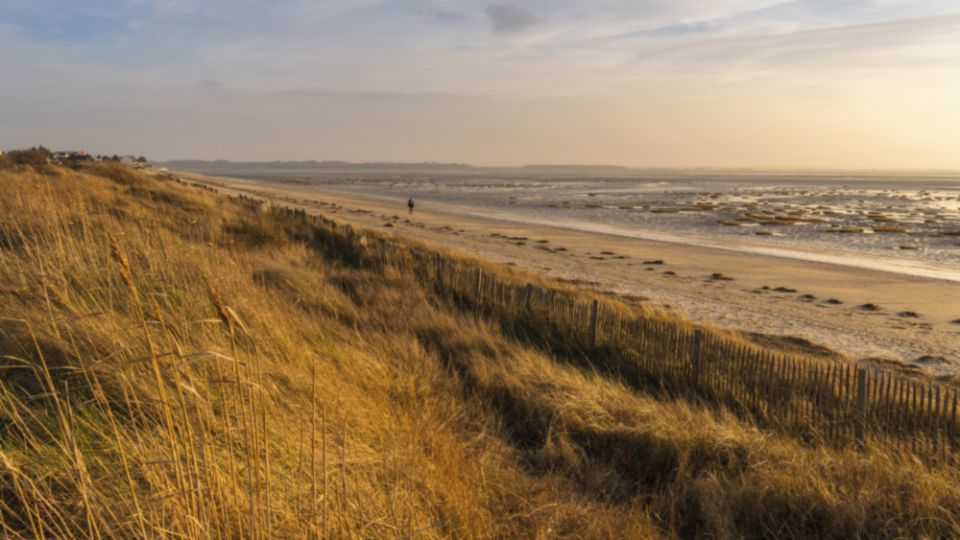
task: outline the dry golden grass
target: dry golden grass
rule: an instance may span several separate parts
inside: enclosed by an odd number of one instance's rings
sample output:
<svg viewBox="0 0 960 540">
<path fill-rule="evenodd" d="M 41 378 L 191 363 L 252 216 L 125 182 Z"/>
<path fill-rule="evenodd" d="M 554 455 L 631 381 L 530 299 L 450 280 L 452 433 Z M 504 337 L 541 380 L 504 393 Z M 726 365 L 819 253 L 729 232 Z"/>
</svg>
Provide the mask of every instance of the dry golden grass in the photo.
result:
<svg viewBox="0 0 960 540">
<path fill-rule="evenodd" d="M 458 311 L 403 273 L 363 270 L 335 239 L 284 226 L 274 215 L 205 191 L 145 176 L 123 167 L 101 164 L 78 171 L 0 171 L 0 535 L 12 538 L 218 538 L 345 537 L 398 538 L 899 537 L 960 535 L 960 492 L 956 470 L 925 466 L 897 454 L 813 448 L 761 432 L 728 415 L 643 396 L 606 375 L 555 359 L 478 316 Z"/>
</svg>

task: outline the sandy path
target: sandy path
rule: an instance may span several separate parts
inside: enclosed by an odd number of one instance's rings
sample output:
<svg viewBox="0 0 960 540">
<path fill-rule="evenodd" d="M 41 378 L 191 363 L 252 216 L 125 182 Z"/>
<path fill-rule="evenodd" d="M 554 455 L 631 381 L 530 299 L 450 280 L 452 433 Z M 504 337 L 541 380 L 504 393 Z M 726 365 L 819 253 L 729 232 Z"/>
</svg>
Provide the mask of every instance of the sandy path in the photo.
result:
<svg viewBox="0 0 960 540">
<path fill-rule="evenodd" d="M 937 373 L 960 372 L 960 325 L 950 322 L 960 318 L 960 283 L 948 281 L 785 258 L 566 229 L 542 224 L 530 224 L 478 217 L 474 209 L 424 202 L 418 203 L 415 215 L 406 215 L 405 201 L 282 184 L 256 184 L 249 181 L 180 173 L 181 177 L 322 213 L 330 217 L 384 233 L 407 236 L 499 262 L 520 266 L 553 277 L 591 282 L 599 289 L 646 297 L 652 302 L 669 306 L 692 319 L 746 331 L 802 337 L 856 358 L 879 357 L 910 361 L 926 356 L 944 357 L 948 363 L 924 362 L 924 369 Z M 870 303 L 880 307 L 871 312 L 859 306 Z M 731 280 L 709 278 L 716 272 Z M 663 264 L 644 264 L 660 260 Z M 843 303 L 828 303 L 831 298 Z"/>
</svg>

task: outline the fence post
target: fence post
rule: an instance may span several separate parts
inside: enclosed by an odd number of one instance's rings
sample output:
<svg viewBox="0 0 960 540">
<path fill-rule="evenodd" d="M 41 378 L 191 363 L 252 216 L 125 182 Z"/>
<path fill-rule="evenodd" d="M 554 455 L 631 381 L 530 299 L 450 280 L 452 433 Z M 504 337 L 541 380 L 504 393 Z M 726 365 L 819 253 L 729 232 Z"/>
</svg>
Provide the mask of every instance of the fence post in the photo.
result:
<svg viewBox="0 0 960 540">
<path fill-rule="evenodd" d="M 865 446 L 864 433 L 865 429 L 866 419 L 867 377 L 867 372 L 865 368 L 861 367 L 857 367 L 856 386 L 856 408 L 855 431 L 857 444 L 862 450 Z"/>
<path fill-rule="evenodd" d="M 700 385 L 702 370 L 702 349 L 703 333 L 701 329 L 694 329 L 691 354 L 693 385 L 694 389 L 699 389 Z"/>
<path fill-rule="evenodd" d="M 589 331 L 590 337 L 590 343 L 591 347 L 595 347 L 597 343 L 598 329 L 599 303 L 597 299 L 594 299 L 591 304 L 590 323 Z"/>
</svg>

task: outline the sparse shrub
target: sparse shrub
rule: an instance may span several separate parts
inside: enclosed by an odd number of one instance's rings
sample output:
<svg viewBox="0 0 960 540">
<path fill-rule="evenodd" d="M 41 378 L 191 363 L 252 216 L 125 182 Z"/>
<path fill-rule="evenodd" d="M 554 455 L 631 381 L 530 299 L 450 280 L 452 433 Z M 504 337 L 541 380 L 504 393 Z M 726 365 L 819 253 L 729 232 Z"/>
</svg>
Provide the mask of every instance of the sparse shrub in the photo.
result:
<svg viewBox="0 0 960 540">
<path fill-rule="evenodd" d="M 4 155 L 4 161 L 16 166 L 29 166 L 40 172 L 50 164 L 53 158 L 53 154 L 43 146 L 28 149 L 16 150 L 12 150 Z"/>
</svg>

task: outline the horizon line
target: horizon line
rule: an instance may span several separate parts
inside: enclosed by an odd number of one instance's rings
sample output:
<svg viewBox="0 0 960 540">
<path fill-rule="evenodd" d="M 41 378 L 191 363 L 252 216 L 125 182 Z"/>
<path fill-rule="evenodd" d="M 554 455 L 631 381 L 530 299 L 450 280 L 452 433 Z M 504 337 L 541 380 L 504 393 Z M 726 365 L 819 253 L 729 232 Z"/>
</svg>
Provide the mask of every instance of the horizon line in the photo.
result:
<svg viewBox="0 0 960 540">
<path fill-rule="evenodd" d="M 340 159 L 295 159 L 245 160 L 194 158 L 175 158 L 148 162 L 162 164 L 192 162 L 215 164 L 220 163 L 257 165 L 280 164 L 341 164 L 355 166 L 380 166 L 384 165 L 449 167 L 483 169 L 561 168 L 611 168 L 635 171 L 688 171 L 745 172 L 749 171 L 762 172 L 807 172 L 830 173 L 859 172 L 884 173 L 904 173 L 915 172 L 960 174 L 960 168 L 932 167 L 925 168 L 913 167 L 865 167 L 795 166 L 717 166 L 705 165 L 689 166 L 667 165 L 628 165 L 605 163 L 532 163 L 510 164 L 478 164 L 467 162 L 445 161 L 355 161 Z"/>
</svg>

